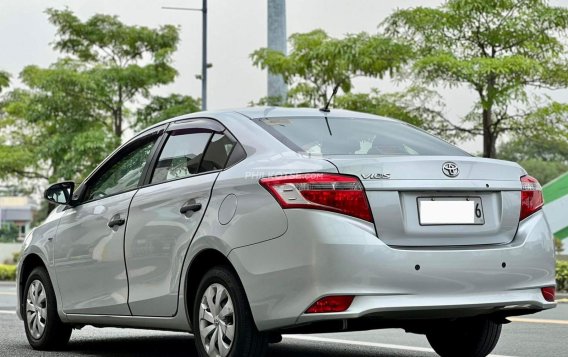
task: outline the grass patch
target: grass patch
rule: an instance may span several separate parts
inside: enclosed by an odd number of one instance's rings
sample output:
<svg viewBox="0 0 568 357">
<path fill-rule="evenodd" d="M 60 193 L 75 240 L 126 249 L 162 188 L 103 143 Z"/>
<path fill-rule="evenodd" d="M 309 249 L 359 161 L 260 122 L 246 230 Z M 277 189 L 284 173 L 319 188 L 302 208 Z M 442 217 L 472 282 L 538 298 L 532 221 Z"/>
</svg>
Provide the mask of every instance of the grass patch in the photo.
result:
<svg viewBox="0 0 568 357">
<path fill-rule="evenodd" d="M 557 290 L 560 291 L 568 291 L 568 261 L 557 261 L 556 266 L 556 274 Z"/>
<path fill-rule="evenodd" d="M 16 278 L 16 265 L 8 265 L 0 264 L 0 281 L 14 281 Z"/>
</svg>

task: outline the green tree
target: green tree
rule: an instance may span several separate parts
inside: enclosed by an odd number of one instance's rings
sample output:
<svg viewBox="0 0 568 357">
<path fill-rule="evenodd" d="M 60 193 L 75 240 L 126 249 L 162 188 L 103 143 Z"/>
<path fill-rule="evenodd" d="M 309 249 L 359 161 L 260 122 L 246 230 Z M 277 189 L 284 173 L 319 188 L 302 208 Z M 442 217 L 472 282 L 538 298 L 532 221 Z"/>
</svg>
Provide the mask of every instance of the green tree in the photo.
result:
<svg viewBox="0 0 568 357">
<path fill-rule="evenodd" d="M 444 85 L 450 87 L 466 85 L 473 89 L 479 99 L 474 113 L 468 116 L 461 130 L 473 136 L 481 134 L 483 138 L 483 156 L 496 157 L 496 142 L 501 135 L 510 131 L 521 118 L 511 111 L 514 104 L 527 100 L 527 87 L 561 88 L 566 86 L 568 76 L 563 58 L 565 51 L 562 39 L 568 28 L 568 8 L 549 6 L 546 0 L 447 0 L 438 8 L 421 7 L 397 10 L 383 24 L 387 34 L 399 39 L 411 42 L 417 54 L 416 60 L 412 61 L 411 69 L 417 80 L 429 85 Z"/>
<path fill-rule="evenodd" d="M 92 97 L 102 110 L 110 114 L 108 118 L 111 122 L 114 134 L 120 139 L 128 123 L 128 105 L 139 96 L 148 97 L 153 87 L 171 83 L 178 72 L 171 66 L 171 56 L 176 50 L 179 39 L 179 30 L 173 25 L 164 25 L 157 29 L 140 26 L 127 26 L 115 16 L 97 14 L 83 22 L 69 10 L 60 10 L 48 9 L 49 21 L 57 27 L 57 37 L 54 43 L 54 48 L 81 62 L 85 67 L 84 72 L 92 78 L 96 93 Z"/>
<path fill-rule="evenodd" d="M 290 36 L 289 41 L 292 48 L 287 56 L 278 51 L 266 48 L 258 49 L 251 54 L 253 64 L 263 69 L 268 69 L 272 74 L 281 74 L 289 88 L 289 105 L 302 106 L 323 107 L 330 97 L 333 87 L 339 85 L 344 93 L 350 92 L 352 88 L 352 79 L 357 76 L 381 77 L 388 73 L 394 73 L 412 54 L 409 46 L 389 38 L 363 33 L 348 36 L 342 39 L 337 39 L 329 36 L 322 30 L 316 30 L 306 33 L 297 33 Z M 270 104 L 271 98 L 265 98 L 263 102 Z"/>
<path fill-rule="evenodd" d="M 126 26 L 116 16 L 95 15 L 82 23 L 70 10 L 49 10 L 49 21 L 57 27 L 57 35 L 53 47 L 67 55 L 47 68 L 27 65 L 19 76 L 25 86 L 4 94 L 0 104 L 0 178 L 12 177 L 55 181 L 63 179 L 73 179 L 80 181 L 115 147 L 120 143 L 122 134 L 133 122 L 133 105 L 139 99 L 150 96 L 150 89 L 171 82 L 177 73 L 170 63 L 179 38 L 177 28 L 169 25 L 154 29 L 137 26 Z"/>
<path fill-rule="evenodd" d="M 558 162 L 568 164 L 568 140 L 551 140 L 548 138 L 540 136 L 536 137 L 525 137 L 523 138 L 517 137 L 499 146 L 498 154 L 498 158 L 505 160 L 520 162 L 520 161 L 533 160 L 537 160 L 545 162 Z"/>
<path fill-rule="evenodd" d="M 542 185 L 568 171 L 568 125 L 568 104 L 553 103 L 543 106 L 522 115 L 524 119 L 511 128 L 511 135 L 509 141 L 499 146 L 498 158 L 517 162 L 539 180 Z"/>
<path fill-rule="evenodd" d="M 96 86 L 89 74 L 82 71 L 82 64 L 71 61 L 60 61 L 46 69 L 28 65 L 19 75 L 26 89 L 17 89 L 7 93 L 3 101 L 4 116 L 0 123 L 5 144 L 0 146 L 0 152 L 4 151 L 7 155 L 0 155 L 0 176 L 6 177 L 15 176 L 20 178 L 41 179 L 52 181 L 64 179 L 73 179 L 80 180 L 102 160 L 119 142 L 109 127 L 105 126 L 107 113 L 101 110 L 93 99 Z"/>
<path fill-rule="evenodd" d="M 517 162 L 531 175 L 535 177 L 539 182 L 542 186 L 547 183 L 561 175 L 568 172 L 568 164 L 563 162 L 553 161 L 543 161 L 535 159 L 529 159 Z"/>
<path fill-rule="evenodd" d="M 4 71 L 0 71 L 0 91 L 1 93 L 3 89 L 8 87 L 10 84 L 10 77 L 9 73 Z"/>
<path fill-rule="evenodd" d="M 190 96 L 186 96 L 178 94 L 172 94 L 166 97 L 154 96 L 147 105 L 142 108 L 137 110 L 136 115 L 135 129 L 140 130 L 149 126 L 167 119 L 181 115 L 200 111 L 201 107 L 201 101 Z"/>
<path fill-rule="evenodd" d="M 557 255 L 559 255 L 563 252 L 564 248 L 563 245 L 563 241 L 560 239 L 556 237 L 554 237 L 554 241 L 555 251 Z"/>
<path fill-rule="evenodd" d="M 0 243 L 11 243 L 16 242 L 19 232 L 19 231 L 18 227 L 14 224 L 10 222 L 5 222 L 1 224 L 0 225 Z"/>
</svg>

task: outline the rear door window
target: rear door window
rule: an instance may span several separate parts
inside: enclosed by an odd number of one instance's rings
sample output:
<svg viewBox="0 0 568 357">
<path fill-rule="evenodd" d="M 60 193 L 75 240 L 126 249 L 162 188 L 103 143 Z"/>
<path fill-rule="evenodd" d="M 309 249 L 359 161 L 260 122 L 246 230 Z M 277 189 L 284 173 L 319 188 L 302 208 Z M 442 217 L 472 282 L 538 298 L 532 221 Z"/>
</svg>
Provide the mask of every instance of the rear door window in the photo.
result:
<svg viewBox="0 0 568 357">
<path fill-rule="evenodd" d="M 201 171 L 203 172 L 215 170 L 219 170 L 225 168 L 229 157 L 236 143 L 230 138 L 224 134 L 220 133 L 217 133 L 213 135 L 205 153 L 203 160 L 201 164 Z"/>
<path fill-rule="evenodd" d="M 168 138 L 163 148 L 153 173 L 151 183 L 153 184 L 187 177 L 200 173 L 199 169 L 205 148 L 210 139 L 212 134 L 207 132 L 201 133 L 180 134 L 172 133 Z"/>
<path fill-rule="evenodd" d="M 469 154 L 454 146 L 423 131 L 406 124 L 396 121 L 376 119 L 342 118 L 312 118 L 270 118 L 256 120 L 261 126 L 279 140 L 295 151 L 315 155 L 381 155 L 386 156 L 409 155 L 440 155 L 469 156 Z"/>
<path fill-rule="evenodd" d="M 163 182 L 189 177 L 197 174 L 224 169 L 233 153 L 237 144 L 236 140 L 226 133 L 200 132 L 187 132 L 182 131 L 171 133 L 163 147 L 152 175 L 151 184 Z"/>
</svg>

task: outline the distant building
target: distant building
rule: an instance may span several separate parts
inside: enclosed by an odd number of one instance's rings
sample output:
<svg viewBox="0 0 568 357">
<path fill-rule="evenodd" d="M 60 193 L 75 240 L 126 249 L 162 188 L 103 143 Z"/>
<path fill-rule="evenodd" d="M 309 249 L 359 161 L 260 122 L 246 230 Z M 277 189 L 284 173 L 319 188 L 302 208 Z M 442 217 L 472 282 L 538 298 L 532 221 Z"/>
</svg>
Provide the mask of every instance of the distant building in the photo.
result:
<svg viewBox="0 0 568 357">
<path fill-rule="evenodd" d="M 13 225 L 13 226 L 17 227 L 16 238 L 18 241 L 22 241 L 30 228 L 33 217 L 33 213 L 35 206 L 28 197 L 16 196 L 7 196 L 3 197 L 0 197 L 0 228 L 7 228 Z"/>
</svg>

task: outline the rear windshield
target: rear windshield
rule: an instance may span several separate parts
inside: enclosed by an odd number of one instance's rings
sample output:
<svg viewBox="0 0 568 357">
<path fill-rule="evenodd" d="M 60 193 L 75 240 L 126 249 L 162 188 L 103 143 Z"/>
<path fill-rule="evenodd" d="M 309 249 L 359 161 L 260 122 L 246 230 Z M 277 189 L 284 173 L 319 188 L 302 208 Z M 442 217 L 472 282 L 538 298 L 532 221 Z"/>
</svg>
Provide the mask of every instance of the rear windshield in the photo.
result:
<svg viewBox="0 0 568 357">
<path fill-rule="evenodd" d="M 433 155 L 470 156 L 466 152 L 444 141 L 411 126 L 399 122 L 375 119 L 341 118 L 328 118 L 327 121 L 323 118 L 270 118 L 256 120 L 262 127 L 294 151 L 317 155 L 383 155 L 387 156 L 406 155 Z"/>
</svg>

